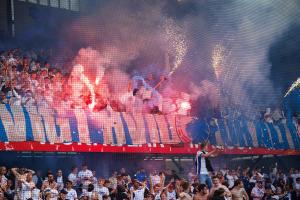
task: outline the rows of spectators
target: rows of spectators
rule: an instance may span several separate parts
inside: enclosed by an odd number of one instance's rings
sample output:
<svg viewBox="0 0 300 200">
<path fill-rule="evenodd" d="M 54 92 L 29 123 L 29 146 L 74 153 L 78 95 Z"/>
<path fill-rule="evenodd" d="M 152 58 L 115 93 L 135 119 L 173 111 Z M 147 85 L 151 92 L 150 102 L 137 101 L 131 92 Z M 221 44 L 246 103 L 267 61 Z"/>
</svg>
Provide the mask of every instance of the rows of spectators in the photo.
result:
<svg viewBox="0 0 300 200">
<path fill-rule="evenodd" d="M 91 92 L 82 81 L 70 71 L 61 72 L 61 69 L 67 69 L 54 66 L 49 62 L 50 58 L 50 53 L 44 50 L 34 51 L 24 51 L 20 49 L 11 49 L 13 50 L 0 51 L 0 103 L 7 103 L 13 105 L 32 106 L 30 105 L 45 106 L 55 108 L 59 111 L 76 107 L 87 108 L 92 102 Z M 160 84 L 155 83 L 153 76 L 150 73 L 147 77 L 135 76 L 132 77 L 132 83 L 129 83 L 128 89 L 128 93 L 123 94 L 119 99 L 113 98 L 109 91 L 109 87 L 105 81 L 95 85 L 95 104 L 94 111 L 98 111 L 103 109 L 109 107 L 116 111 L 132 111 L 132 106 L 136 110 L 157 113 L 169 113 L 173 112 L 186 115 L 191 108 L 189 104 L 189 95 L 184 93 L 174 102 L 167 98 L 163 98 L 155 88 Z M 268 108 L 252 116 L 259 116 L 268 123 L 275 123 L 285 121 L 285 116 L 282 110 L 278 108 Z M 216 109 L 211 116 L 217 118 L 239 118 L 242 114 L 241 110 L 235 107 Z M 166 78 L 161 76 L 159 83 L 163 83 Z M 165 102 L 168 106 L 163 105 Z"/>
<path fill-rule="evenodd" d="M 69 172 L 63 172 L 59 169 L 54 173 L 48 170 L 44 178 L 39 170 L 37 173 L 33 170 L 22 168 L 14 168 L 7 170 L 3 165 L 0 169 L 0 199 L 33 200 L 48 199 L 52 200 L 63 199 L 75 200 L 73 199 L 114 200 L 128 199 L 135 200 L 152 199 L 159 200 L 173 200 L 177 199 L 186 200 L 205 200 L 209 199 L 216 200 L 226 199 L 239 200 L 247 199 L 260 200 L 295 200 L 300 199 L 300 171 L 296 169 L 291 169 L 286 173 L 275 168 L 268 173 L 261 173 L 259 169 L 252 170 L 239 168 L 236 170 L 219 170 L 211 174 L 212 185 L 200 184 L 197 176 L 192 171 L 188 174 L 186 179 L 179 177 L 175 171 L 165 170 L 160 172 L 154 171 L 150 173 L 146 172 L 143 168 L 138 170 L 135 174 L 128 174 L 124 168 L 119 171 L 114 171 L 110 177 L 98 177 L 95 171 L 89 170 L 87 165 L 83 164 L 79 172 L 77 167 L 73 167 Z"/>
<path fill-rule="evenodd" d="M 54 101 L 53 96 L 54 94 L 58 99 L 63 98 L 64 94 L 62 93 L 66 78 L 61 72 L 60 70 L 50 65 L 50 64 L 47 60 L 47 55 L 42 52 L 36 53 L 34 51 L 28 52 L 24 52 L 19 49 L 17 49 L 6 51 L 0 53 L 0 65 L 1 97 L 1 103 L 8 103 L 12 105 L 22 105 L 26 106 L 50 103 Z"/>
<path fill-rule="evenodd" d="M 159 87 L 154 85 L 152 76 L 145 78 L 138 76 L 134 76 L 128 84 L 128 92 L 119 97 L 115 97 L 110 93 L 108 85 L 105 81 L 95 80 L 95 83 L 88 83 L 83 71 L 80 67 L 78 73 L 73 69 L 69 71 L 62 73 L 61 68 L 60 69 L 52 65 L 48 62 L 49 56 L 44 51 L 33 52 L 35 51 L 25 52 L 20 49 L 14 49 L 0 52 L 0 102 L 6 104 L 28 106 L 36 105 L 50 107 L 60 111 L 75 107 L 88 108 L 93 104 L 93 111 L 98 111 L 108 107 L 116 111 L 132 111 L 133 109 L 144 112 L 161 113 L 162 109 L 162 96 L 152 87 Z M 185 114 L 191 109 L 190 105 L 181 98 L 175 102 L 171 102 L 169 107 L 173 107 L 170 112 L 178 112 Z M 93 89 L 89 86 L 93 84 Z M 183 107 L 180 105 L 185 102 Z"/>
</svg>

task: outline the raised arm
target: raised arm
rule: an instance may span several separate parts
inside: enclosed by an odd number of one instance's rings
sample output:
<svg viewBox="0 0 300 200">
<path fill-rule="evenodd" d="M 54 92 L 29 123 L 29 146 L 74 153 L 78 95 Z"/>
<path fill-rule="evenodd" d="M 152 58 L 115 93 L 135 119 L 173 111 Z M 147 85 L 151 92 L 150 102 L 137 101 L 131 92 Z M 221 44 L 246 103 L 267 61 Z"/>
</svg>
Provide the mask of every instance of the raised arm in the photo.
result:
<svg viewBox="0 0 300 200">
<path fill-rule="evenodd" d="M 26 168 L 25 170 L 27 173 L 30 172 L 33 174 L 35 174 L 35 171 L 30 169 L 28 169 Z"/>
<path fill-rule="evenodd" d="M 153 187 L 152 174 L 150 173 L 149 178 L 150 188 L 150 192 L 152 195 L 154 191 Z"/>
<path fill-rule="evenodd" d="M 12 168 L 11 170 L 15 177 L 16 176 L 17 177 L 21 176 L 18 171 L 18 168 Z"/>
<path fill-rule="evenodd" d="M 219 149 L 213 149 L 213 150 L 209 152 L 204 154 L 205 153 L 197 153 L 197 156 L 201 155 L 201 157 L 209 157 L 215 154 L 218 150 Z"/>
<path fill-rule="evenodd" d="M 165 188 L 164 187 L 165 181 L 165 176 L 163 172 L 162 173 L 160 177 L 160 181 L 161 189 Z"/>
<path fill-rule="evenodd" d="M 133 200 L 134 198 L 133 193 L 134 195 L 133 190 L 132 188 L 130 191 L 130 199 Z"/>
</svg>

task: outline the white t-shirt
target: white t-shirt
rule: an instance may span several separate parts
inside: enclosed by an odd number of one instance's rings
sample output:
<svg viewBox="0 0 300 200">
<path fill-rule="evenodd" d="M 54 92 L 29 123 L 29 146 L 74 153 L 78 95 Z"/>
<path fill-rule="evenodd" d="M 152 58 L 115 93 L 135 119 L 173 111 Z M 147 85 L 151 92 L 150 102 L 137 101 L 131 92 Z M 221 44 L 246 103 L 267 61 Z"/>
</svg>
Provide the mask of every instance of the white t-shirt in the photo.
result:
<svg viewBox="0 0 300 200">
<path fill-rule="evenodd" d="M 21 190 L 20 194 L 21 200 L 28 200 L 26 199 L 31 198 L 32 194 L 32 190 L 35 186 L 35 185 L 32 181 L 30 182 L 26 182 L 21 184 Z"/>
<path fill-rule="evenodd" d="M 58 198 L 58 194 L 59 196 L 58 190 L 54 189 L 52 189 L 50 190 L 51 196 L 50 200 L 57 200 Z"/>
<path fill-rule="evenodd" d="M 300 184 L 298 183 L 295 184 L 295 189 L 298 190 L 300 190 Z"/>
<path fill-rule="evenodd" d="M 57 186 L 59 191 L 63 189 L 64 188 L 63 177 L 61 176 L 62 177 L 57 177 L 57 181 L 55 182 L 57 182 Z"/>
<path fill-rule="evenodd" d="M 256 196 L 252 198 L 254 199 L 252 200 L 261 200 L 264 195 L 264 189 L 261 189 L 257 187 L 254 187 L 251 192 L 251 196 Z"/>
<path fill-rule="evenodd" d="M 159 192 L 154 194 L 154 200 L 161 200 L 160 196 L 161 194 L 160 190 Z"/>
<path fill-rule="evenodd" d="M 168 200 L 176 200 L 176 194 L 175 189 L 173 192 L 169 192 L 168 190 L 167 195 Z"/>
<path fill-rule="evenodd" d="M 81 197 L 84 196 L 88 197 L 88 199 L 92 199 L 92 195 L 93 196 L 97 193 L 94 191 L 89 192 L 85 189 L 83 189 L 83 193 L 82 193 Z"/>
<path fill-rule="evenodd" d="M 144 200 L 144 196 L 145 188 L 140 188 L 142 189 L 133 190 L 134 197 L 133 200 Z"/>
<path fill-rule="evenodd" d="M 77 199 L 77 192 L 73 189 L 72 188 L 69 190 L 65 189 L 68 193 L 67 192 L 66 199 L 71 200 Z"/>
<path fill-rule="evenodd" d="M 200 162 L 201 162 L 200 165 L 201 165 L 200 174 L 208 174 L 208 171 L 206 165 L 205 157 L 202 155 L 206 154 L 206 152 L 200 151 L 199 151 L 196 153 L 198 154 L 196 155 L 201 157 Z"/>
<path fill-rule="evenodd" d="M 39 197 L 40 193 L 40 190 L 36 188 L 32 190 L 32 199 L 35 200 L 40 200 L 40 195 Z"/>
<path fill-rule="evenodd" d="M 291 177 L 293 178 L 293 182 L 295 185 L 296 181 L 296 180 L 299 176 L 300 178 L 300 173 L 296 173 L 298 174 L 291 174 Z"/>
<path fill-rule="evenodd" d="M 0 179 L 0 185 L 1 187 L 5 187 L 7 184 L 7 179 L 3 174 L 2 177 Z"/>
<path fill-rule="evenodd" d="M 74 187 L 77 183 L 77 174 L 71 173 L 68 175 L 68 180 L 72 182 L 73 184 Z"/>
<path fill-rule="evenodd" d="M 153 175 L 155 176 L 151 176 L 152 184 L 155 185 L 159 183 L 160 183 L 160 176 L 158 175 Z"/>
<path fill-rule="evenodd" d="M 88 170 L 85 171 L 81 170 L 78 174 L 78 178 L 82 179 L 81 180 L 81 183 L 86 186 L 90 184 L 92 182 L 89 180 L 84 180 L 84 178 L 89 178 L 93 177 L 92 171 Z"/>
<path fill-rule="evenodd" d="M 109 195 L 109 191 L 107 187 L 97 185 L 94 191 L 97 191 L 95 192 L 100 193 L 98 194 L 102 197 L 105 195 L 109 196 L 107 195 Z"/>
<path fill-rule="evenodd" d="M 228 188 L 232 188 L 234 185 L 234 177 L 231 175 L 226 175 L 226 176 L 228 183 Z"/>
</svg>

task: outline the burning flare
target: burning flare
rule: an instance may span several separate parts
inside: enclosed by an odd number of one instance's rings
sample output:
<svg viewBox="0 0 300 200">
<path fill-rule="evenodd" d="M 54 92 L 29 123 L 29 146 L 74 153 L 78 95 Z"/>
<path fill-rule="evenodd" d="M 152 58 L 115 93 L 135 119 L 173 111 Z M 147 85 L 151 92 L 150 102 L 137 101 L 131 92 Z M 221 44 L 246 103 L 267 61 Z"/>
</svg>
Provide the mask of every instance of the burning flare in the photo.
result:
<svg viewBox="0 0 300 200">
<path fill-rule="evenodd" d="M 89 103 L 89 107 L 91 110 L 95 107 L 96 103 L 96 99 L 95 94 L 94 87 L 90 82 L 90 81 L 86 75 L 85 77 L 84 71 L 84 67 L 82 65 L 78 64 L 73 67 L 72 75 L 75 76 L 79 77 L 80 81 L 86 85 L 88 89 L 91 94 L 91 101 L 92 101 L 90 105 Z"/>
<path fill-rule="evenodd" d="M 289 92 L 291 92 L 297 87 L 299 87 L 300 83 L 300 78 L 298 78 L 291 86 L 288 90 L 286 94 L 283 96 L 285 97 L 291 93 Z"/>
</svg>

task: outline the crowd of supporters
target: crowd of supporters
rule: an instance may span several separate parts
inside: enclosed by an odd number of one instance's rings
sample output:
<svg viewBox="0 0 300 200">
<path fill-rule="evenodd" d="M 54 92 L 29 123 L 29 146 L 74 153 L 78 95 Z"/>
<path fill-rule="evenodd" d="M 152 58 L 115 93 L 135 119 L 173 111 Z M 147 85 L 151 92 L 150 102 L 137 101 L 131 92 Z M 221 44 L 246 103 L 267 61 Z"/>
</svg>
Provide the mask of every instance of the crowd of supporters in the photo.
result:
<svg viewBox="0 0 300 200">
<path fill-rule="evenodd" d="M 88 108 L 92 101 L 92 95 L 90 90 L 84 82 L 72 72 L 72 68 L 66 69 L 66 67 L 59 67 L 49 62 L 51 58 L 51 53 L 45 50 L 38 50 L 24 51 L 21 49 L 10 49 L 12 50 L 0 51 L 0 103 L 14 105 L 31 106 L 33 105 L 51 107 L 59 111 L 75 107 Z M 154 80 L 153 74 L 144 77 L 135 75 L 125 88 L 128 88 L 128 92 L 123 94 L 117 98 L 112 95 L 108 85 L 105 80 L 101 81 L 94 86 L 94 111 L 99 111 L 106 108 L 110 108 L 116 111 L 125 111 L 129 112 L 133 111 L 156 113 L 174 113 L 186 115 L 190 112 L 191 106 L 189 103 L 190 99 L 189 94 L 183 93 L 174 99 L 163 96 L 155 89 L 166 80 L 165 76 L 160 77 L 157 84 Z M 262 119 L 269 123 L 275 123 L 284 121 L 286 117 L 283 111 L 279 108 L 268 108 L 257 112 L 254 116 Z M 215 108 L 209 117 L 221 118 L 238 118 L 243 114 L 241 109 L 234 106 L 221 109 Z"/>
<path fill-rule="evenodd" d="M 162 113 L 162 98 L 156 89 L 159 84 L 154 85 L 153 78 L 151 74 L 147 77 L 137 76 L 133 76 L 131 81 L 128 82 L 128 86 L 124 84 L 124 88 L 128 87 L 128 91 L 116 98 L 109 90 L 109 87 L 105 80 L 88 80 L 87 76 L 83 74 L 84 68 L 83 66 L 76 64 L 71 70 L 62 72 L 61 69 L 67 70 L 63 67 L 57 67 L 52 65 L 49 61 L 49 55 L 45 50 L 35 51 L 23 51 L 20 49 L 13 49 L 0 52 L 0 102 L 6 104 L 14 105 L 31 106 L 33 105 L 51 107 L 59 111 L 71 108 L 82 108 L 84 109 L 92 107 L 93 111 L 99 111 L 106 108 L 112 109 L 115 111 L 135 111 L 151 113 Z M 191 108 L 186 97 L 181 99 L 176 99 L 176 102 L 172 102 L 168 103 L 168 113 L 173 112 L 186 115 Z M 161 82 L 166 78 L 161 78 Z"/>
<path fill-rule="evenodd" d="M 43 51 L 36 53 L 35 51 L 25 52 L 19 49 L 14 49 L 12 50 L 0 52 L 0 65 L 1 97 L 1 103 L 7 103 L 13 105 L 21 105 L 25 106 L 54 103 L 56 101 L 64 98 L 65 94 L 63 88 L 67 87 L 66 76 L 58 69 L 49 64 L 47 53 Z"/>
<path fill-rule="evenodd" d="M 48 170 L 43 176 L 40 171 L 36 172 L 32 170 L 23 168 L 14 168 L 8 169 L 3 166 L 0 169 L 0 180 L 1 182 L 0 199 L 33 200 L 48 199 L 52 200 L 63 199 L 67 199 L 72 200 L 76 199 L 109 200 L 119 200 L 123 199 L 140 200 L 146 199 L 157 200 L 174 200 L 178 199 L 185 200 L 205 200 L 209 199 L 216 200 L 226 199 L 239 200 L 247 199 L 260 200 L 295 200 L 300 199 L 300 171 L 297 169 L 291 169 L 286 173 L 274 167 L 270 172 L 262 172 L 258 169 L 251 170 L 239 168 L 235 170 L 231 169 L 218 170 L 210 174 L 212 181 L 210 188 L 205 184 L 200 184 L 198 176 L 192 171 L 184 178 L 178 176 L 174 170 L 163 170 L 159 172 L 155 170 L 148 174 L 145 169 L 141 168 L 135 174 L 128 174 L 124 168 L 119 171 L 114 171 L 110 177 L 97 177 L 96 171 L 89 170 L 87 164 L 83 164 L 81 168 L 74 167 L 69 171 L 64 172 L 59 169 L 55 172 Z"/>
</svg>

